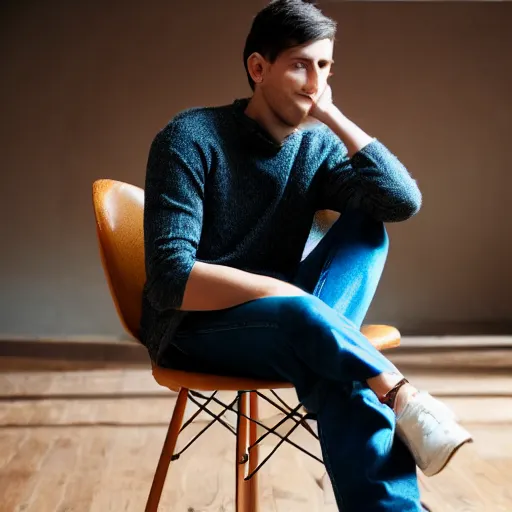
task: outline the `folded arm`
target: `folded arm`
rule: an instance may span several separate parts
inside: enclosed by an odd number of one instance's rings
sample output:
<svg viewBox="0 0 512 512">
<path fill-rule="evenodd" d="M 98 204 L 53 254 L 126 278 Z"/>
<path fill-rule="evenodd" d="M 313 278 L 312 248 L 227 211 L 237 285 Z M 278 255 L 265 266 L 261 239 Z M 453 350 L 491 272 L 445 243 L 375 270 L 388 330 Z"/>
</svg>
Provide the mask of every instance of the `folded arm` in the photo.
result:
<svg viewBox="0 0 512 512">
<path fill-rule="evenodd" d="M 373 218 L 385 222 L 398 222 L 408 219 L 419 211 L 422 201 L 421 193 L 415 181 L 401 162 L 385 146 L 373 138 L 369 143 L 354 153 L 350 159 L 347 150 L 341 140 L 335 140 L 319 172 L 320 191 L 319 198 L 319 207 L 339 211 L 349 202 L 355 207 L 364 211 Z M 337 137 L 332 133 L 333 138 Z"/>
<path fill-rule="evenodd" d="M 370 136 L 341 112 L 332 101 L 332 91 L 330 86 L 326 85 L 325 89 L 309 114 L 326 126 L 325 131 L 328 150 L 327 157 L 318 174 L 320 185 L 320 209 L 325 208 L 341 212 L 349 202 L 355 207 L 364 211 L 371 217 L 384 222 L 396 222 L 406 220 L 417 212 L 421 206 L 422 197 L 417 185 L 401 162 L 382 144 Z"/>
</svg>

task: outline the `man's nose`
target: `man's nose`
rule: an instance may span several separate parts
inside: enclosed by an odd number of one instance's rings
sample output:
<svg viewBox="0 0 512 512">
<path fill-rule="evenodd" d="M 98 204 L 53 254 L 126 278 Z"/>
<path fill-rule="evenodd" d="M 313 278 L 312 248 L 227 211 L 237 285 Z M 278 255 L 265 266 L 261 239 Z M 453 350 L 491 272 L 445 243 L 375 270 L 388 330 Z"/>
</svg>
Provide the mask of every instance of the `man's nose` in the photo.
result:
<svg viewBox="0 0 512 512">
<path fill-rule="evenodd" d="M 306 84 L 305 84 L 303 89 L 305 93 L 311 96 L 313 96 L 317 94 L 319 86 L 319 78 L 317 70 L 313 70 L 308 73 L 308 76 Z"/>
</svg>

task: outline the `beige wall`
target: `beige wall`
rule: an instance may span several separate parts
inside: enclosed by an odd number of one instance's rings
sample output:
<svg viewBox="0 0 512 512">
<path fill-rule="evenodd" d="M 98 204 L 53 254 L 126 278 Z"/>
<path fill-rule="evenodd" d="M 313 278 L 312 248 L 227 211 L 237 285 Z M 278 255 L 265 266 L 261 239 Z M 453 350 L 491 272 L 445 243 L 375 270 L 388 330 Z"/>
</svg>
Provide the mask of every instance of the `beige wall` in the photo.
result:
<svg viewBox="0 0 512 512">
<path fill-rule="evenodd" d="M 115 2 L 60 2 L 47 0 L 4 3 L 0 32 L 2 118 L 0 140 L 0 168 L 2 175 L 0 277 L 0 335 L 10 336 L 122 335 L 102 274 L 97 251 L 90 195 L 91 181 L 106 176 L 142 185 L 148 148 L 153 136 L 175 113 L 189 106 L 224 104 L 249 93 L 241 61 L 243 42 L 255 11 L 265 4 L 263 0 L 174 2 Z M 452 330 L 470 330 L 485 322 L 491 330 L 512 324 L 512 239 L 510 222 L 512 85 L 512 3 L 323 3 L 325 11 L 341 22 L 333 87 L 336 101 L 345 112 L 394 151 L 417 177 L 424 194 L 424 209 L 410 222 L 389 227 L 392 243 L 388 265 L 368 320 L 394 323 L 407 332 L 439 332 L 443 325 Z"/>
</svg>

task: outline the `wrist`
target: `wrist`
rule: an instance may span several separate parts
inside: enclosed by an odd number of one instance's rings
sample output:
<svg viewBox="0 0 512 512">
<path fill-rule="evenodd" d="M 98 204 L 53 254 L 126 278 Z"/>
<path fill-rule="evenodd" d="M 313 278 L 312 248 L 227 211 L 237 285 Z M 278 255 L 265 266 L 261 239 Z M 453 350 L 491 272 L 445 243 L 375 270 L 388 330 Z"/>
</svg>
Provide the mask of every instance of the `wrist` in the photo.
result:
<svg viewBox="0 0 512 512">
<path fill-rule="evenodd" d="M 374 139 L 360 128 L 337 109 L 331 111 L 326 123 L 329 128 L 340 138 L 347 148 L 349 157 L 351 157 L 374 140 Z"/>
<path fill-rule="evenodd" d="M 322 117 L 321 121 L 325 124 L 330 128 L 334 130 L 340 127 L 345 127 L 349 122 L 348 118 L 333 104 L 322 113 Z"/>
</svg>

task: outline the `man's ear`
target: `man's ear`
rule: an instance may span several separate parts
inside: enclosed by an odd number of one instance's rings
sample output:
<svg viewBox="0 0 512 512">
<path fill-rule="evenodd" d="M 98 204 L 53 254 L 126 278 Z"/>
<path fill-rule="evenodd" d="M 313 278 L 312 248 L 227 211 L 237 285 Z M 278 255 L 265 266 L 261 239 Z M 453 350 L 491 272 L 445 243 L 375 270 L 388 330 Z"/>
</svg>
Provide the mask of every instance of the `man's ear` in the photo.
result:
<svg viewBox="0 0 512 512">
<path fill-rule="evenodd" d="M 249 73 L 254 83 L 258 84 L 263 82 L 265 76 L 267 63 L 265 58 L 258 52 L 253 52 L 249 57 L 247 63 Z"/>
</svg>

